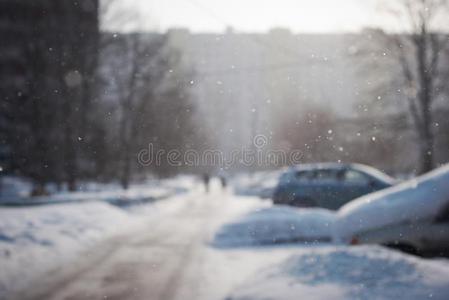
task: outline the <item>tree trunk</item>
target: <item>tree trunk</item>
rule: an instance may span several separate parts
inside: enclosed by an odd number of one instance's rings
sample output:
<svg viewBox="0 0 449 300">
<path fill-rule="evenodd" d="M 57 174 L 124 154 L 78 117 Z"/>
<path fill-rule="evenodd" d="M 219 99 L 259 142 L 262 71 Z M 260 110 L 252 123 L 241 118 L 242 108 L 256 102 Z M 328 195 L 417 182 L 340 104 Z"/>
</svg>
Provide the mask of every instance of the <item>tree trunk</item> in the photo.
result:
<svg viewBox="0 0 449 300">
<path fill-rule="evenodd" d="M 432 170 L 433 168 L 433 156 L 434 158 L 433 152 L 432 139 L 428 137 L 422 139 L 422 144 L 420 150 L 421 165 L 419 170 L 420 174 L 423 174 L 428 172 Z"/>
<path fill-rule="evenodd" d="M 128 110 L 126 106 L 124 106 L 124 110 L 122 118 L 120 122 L 119 133 L 120 146 L 119 147 L 120 154 L 119 171 L 119 176 L 121 184 L 123 189 L 128 189 L 129 185 L 130 168 L 128 154 L 129 150 L 128 129 L 127 131 L 128 126 L 129 120 L 128 121 L 129 115 Z"/>
<path fill-rule="evenodd" d="M 422 174 L 426 173 L 432 170 L 434 166 L 434 139 L 432 131 L 432 121 L 430 109 L 426 108 L 423 112 L 422 132 L 420 136 L 420 168 L 419 173 Z"/>
<path fill-rule="evenodd" d="M 433 146 L 432 117 L 431 106 L 433 98 L 432 88 L 433 84 L 433 80 L 430 67 L 427 60 L 428 55 L 429 45 L 426 26 L 423 23 L 420 35 L 415 38 L 417 61 L 417 72 L 419 84 L 418 100 L 419 100 L 422 111 L 422 115 L 420 135 L 420 169 L 419 171 L 421 174 L 426 173 L 433 169 Z"/>
<path fill-rule="evenodd" d="M 50 195 L 49 194 L 46 189 L 46 187 L 44 181 L 41 181 L 41 180 L 35 183 L 34 182 L 33 188 L 31 192 L 31 197 L 35 197 L 44 196 Z"/>
<path fill-rule="evenodd" d="M 130 161 L 128 155 L 128 153 L 124 154 L 126 155 L 123 163 L 123 167 L 121 181 L 122 188 L 126 190 L 129 188 L 130 174 Z"/>
</svg>

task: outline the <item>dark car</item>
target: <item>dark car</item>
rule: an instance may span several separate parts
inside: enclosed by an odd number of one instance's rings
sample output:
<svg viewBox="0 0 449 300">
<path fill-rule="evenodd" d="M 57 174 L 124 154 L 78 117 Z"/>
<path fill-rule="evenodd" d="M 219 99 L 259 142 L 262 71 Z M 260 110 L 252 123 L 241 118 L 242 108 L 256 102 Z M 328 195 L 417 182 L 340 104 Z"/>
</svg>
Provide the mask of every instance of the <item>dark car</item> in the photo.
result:
<svg viewBox="0 0 449 300">
<path fill-rule="evenodd" d="M 395 180 L 378 170 L 368 166 L 357 164 L 323 163 L 319 164 L 304 164 L 289 168 L 280 178 L 273 195 L 273 200 L 275 204 L 281 204 L 302 207 L 320 207 L 335 210 L 352 200 L 361 196 L 392 186 Z"/>
</svg>

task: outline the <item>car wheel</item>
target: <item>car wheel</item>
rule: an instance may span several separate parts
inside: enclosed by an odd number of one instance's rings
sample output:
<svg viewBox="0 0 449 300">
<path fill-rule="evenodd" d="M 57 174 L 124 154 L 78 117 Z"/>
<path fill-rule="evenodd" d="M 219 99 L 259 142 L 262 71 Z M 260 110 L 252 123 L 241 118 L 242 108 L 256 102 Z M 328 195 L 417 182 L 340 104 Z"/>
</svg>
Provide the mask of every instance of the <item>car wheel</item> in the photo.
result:
<svg viewBox="0 0 449 300">
<path fill-rule="evenodd" d="M 389 244 L 384 245 L 389 248 L 393 249 L 409 254 L 419 256 L 421 256 L 420 252 L 413 246 L 409 244 L 403 243 L 393 243 Z"/>
<path fill-rule="evenodd" d="M 288 203 L 288 199 L 286 199 L 286 197 L 284 193 L 280 192 L 275 192 L 272 197 L 273 203 L 273 204 L 280 205 Z"/>
</svg>

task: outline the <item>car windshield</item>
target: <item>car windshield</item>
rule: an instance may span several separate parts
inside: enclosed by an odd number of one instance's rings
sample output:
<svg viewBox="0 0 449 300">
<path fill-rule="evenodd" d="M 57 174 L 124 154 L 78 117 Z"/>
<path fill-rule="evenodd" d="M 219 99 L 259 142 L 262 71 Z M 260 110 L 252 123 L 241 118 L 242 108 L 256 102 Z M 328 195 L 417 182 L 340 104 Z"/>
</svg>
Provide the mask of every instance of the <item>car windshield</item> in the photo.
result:
<svg viewBox="0 0 449 300">
<path fill-rule="evenodd" d="M 360 170 L 360 172 L 365 173 L 369 176 L 370 176 L 385 183 L 392 184 L 396 183 L 398 180 L 380 171 L 373 168 L 365 168 L 365 170 Z"/>
<path fill-rule="evenodd" d="M 331 181 L 335 181 L 337 178 L 337 172 L 336 170 L 328 169 L 319 169 L 314 172 L 313 171 L 314 179 L 315 179 L 319 181 L 327 181 L 325 180 Z"/>
<path fill-rule="evenodd" d="M 362 173 L 358 171 L 350 170 L 346 170 L 348 171 L 344 172 L 344 180 L 348 182 L 361 183 L 367 183 L 369 178 L 368 177 L 367 175 Z"/>
<path fill-rule="evenodd" d="M 343 299 L 449 299 L 449 0 L 18 0 L 0 0 L 0 299 L 250 300 Z"/>
</svg>

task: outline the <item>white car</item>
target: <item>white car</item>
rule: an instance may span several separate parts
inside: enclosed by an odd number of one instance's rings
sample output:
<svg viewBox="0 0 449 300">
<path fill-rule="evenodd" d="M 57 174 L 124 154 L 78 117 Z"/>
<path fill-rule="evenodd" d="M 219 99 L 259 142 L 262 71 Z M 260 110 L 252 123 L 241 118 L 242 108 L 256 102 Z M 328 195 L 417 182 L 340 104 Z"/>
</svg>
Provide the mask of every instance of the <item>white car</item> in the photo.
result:
<svg viewBox="0 0 449 300">
<path fill-rule="evenodd" d="M 425 175 L 385 190 L 359 198 L 342 207 L 339 211 L 335 222 L 334 237 L 343 243 L 358 244 L 380 244 L 397 248 L 409 252 L 418 254 L 449 255 L 449 164 L 443 167 Z"/>
</svg>

